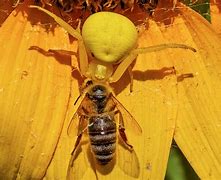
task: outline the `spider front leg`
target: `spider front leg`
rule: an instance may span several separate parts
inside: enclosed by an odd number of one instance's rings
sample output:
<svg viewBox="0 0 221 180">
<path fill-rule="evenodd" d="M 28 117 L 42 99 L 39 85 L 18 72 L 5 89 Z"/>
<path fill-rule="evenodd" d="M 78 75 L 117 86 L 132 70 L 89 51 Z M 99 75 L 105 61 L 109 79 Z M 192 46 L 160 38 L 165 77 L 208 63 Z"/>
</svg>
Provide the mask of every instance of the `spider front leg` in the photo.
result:
<svg viewBox="0 0 221 180">
<path fill-rule="evenodd" d="M 59 17 L 49 11 L 38 6 L 35 6 L 31 5 L 30 8 L 35 8 L 40 10 L 44 12 L 50 16 L 61 26 L 72 36 L 78 40 L 78 44 L 79 58 L 79 68 L 82 75 L 85 76 L 87 75 L 88 63 L 88 58 L 86 48 L 84 44 L 82 36 L 80 32 L 80 21 L 77 29 L 74 29 L 74 28 Z"/>
<path fill-rule="evenodd" d="M 86 76 L 87 76 L 88 64 L 88 58 L 86 50 L 84 43 L 82 39 L 78 39 L 78 46 L 79 62 L 79 68 L 81 75 Z M 68 55 L 73 56 L 71 55 L 76 55 L 76 53 L 71 51 L 63 50 L 54 50 L 50 49 L 49 52 L 51 52 L 57 54 L 55 53 L 62 55 Z M 80 27 L 81 21 L 79 20 L 78 26 L 76 30 L 80 35 Z"/>
<path fill-rule="evenodd" d="M 78 45 L 79 61 L 79 65 L 80 73 L 83 75 L 87 77 L 88 65 L 88 58 L 86 48 L 84 44 L 84 42 L 82 38 L 80 39 L 78 39 Z M 81 20 L 79 20 L 78 25 L 76 30 L 80 35 L 81 33 L 80 27 L 81 25 Z"/>
<path fill-rule="evenodd" d="M 82 75 L 87 77 L 88 63 L 88 58 L 86 48 L 84 44 L 83 40 L 78 40 L 78 44 L 79 60 L 79 66 L 80 72 Z"/>
<path fill-rule="evenodd" d="M 131 76 L 132 72 L 132 67 L 129 66 L 133 63 L 132 62 L 137 58 L 137 53 L 133 53 L 133 51 L 131 51 L 128 55 L 128 56 L 123 59 L 121 63 L 120 63 L 115 71 L 111 77 L 109 78 L 109 82 L 112 83 L 112 82 L 116 82 L 120 79 L 124 72 L 128 69 L 129 71 L 129 73 L 132 79 L 131 78 L 131 83 L 133 79 L 133 76 Z"/>
<path fill-rule="evenodd" d="M 163 44 L 152 46 L 140 48 L 138 48 L 131 50 L 131 52 L 125 57 L 123 59 L 113 74 L 109 79 L 109 83 L 116 82 L 120 79 L 123 74 L 129 67 L 136 58 L 137 58 L 138 54 L 142 54 L 150 52 L 155 52 L 163 50 L 169 48 L 176 48 L 190 50 L 194 52 L 197 50 L 190 46 L 182 44 L 171 43 L 169 44 Z M 130 70 L 129 68 L 129 73 L 131 74 Z M 133 77 L 132 75 L 131 77 Z"/>
</svg>

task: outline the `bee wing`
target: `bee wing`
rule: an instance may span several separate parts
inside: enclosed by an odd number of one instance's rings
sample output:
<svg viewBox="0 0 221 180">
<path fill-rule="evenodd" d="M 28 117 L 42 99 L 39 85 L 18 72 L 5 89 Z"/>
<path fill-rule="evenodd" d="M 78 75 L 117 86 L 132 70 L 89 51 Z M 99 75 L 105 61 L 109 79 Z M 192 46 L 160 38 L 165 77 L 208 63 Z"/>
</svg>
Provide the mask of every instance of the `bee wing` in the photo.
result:
<svg viewBox="0 0 221 180">
<path fill-rule="evenodd" d="M 83 179 L 83 177 L 87 170 L 89 166 L 89 164 L 87 156 L 87 152 L 86 147 L 83 147 L 83 148 L 80 146 L 73 155 L 72 155 L 70 160 L 69 163 L 67 174 L 67 180 L 78 180 Z"/>
<path fill-rule="evenodd" d="M 73 137 L 77 135 L 79 133 L 76 133 L 84 130 L 84 129 L 87 125 L 86 119 L 85 118 L 82 112 L 82 104 L 84 103 L 85 99 L 85 98 L 84 96 L 80 104 L 70 121 L 68 126 L 67 131 L 68 136 Z M 82 120 L 85 122 L 84 125 L 79 127 L 79 123 L 81 119 Z M 83 129 L 80 128 L 84 127 L 83 128 Z M 77 100 L 79 99 L 78 97 Z M 80 95 L 79 97 L 81 97 Z"/>
<path fill-rule="evenodd" d="M 79 120 L 79 116 L 77 111 L 76 111 L 73 116 L 69 123 L 67 130 L 67 132 L 68 136 L 73 137 L 77 135 L 78 126 Z"/>
<path fill-rule="evenodd" d="M 116 104 L 116 108 L 119 110 L 122 115 L 124 120 L 125 120 L 124 123 L 126 129 L 129 128 L 127 129 L 132 129 L 134 131 L 138 134 L 140 134 L 138 135 L 142 134 L 142 129 L 138 123 L 135 119 L 123 105 L 111 94 L 111 97 L 115 104 Z"/>
<path fill-rule="evenodd" d="M 89 168 L 91 168 L 93 171 L 96 178 L 97 180 L 98 178 L 96 170 L 96 165 L 95 160 L 91 151 L 91 149 L 88 143 L 88 140 L 87 140 L 78 145 L 78 147 L 75 152 L 74 150 L 72 153 L 71 160 L 70 158 L 67 174 L 66 179 L 69 180 L 78 180 L 83 179 L 83 177 Z"/>
<path fill-rule="evenodd" d="M 135 151 L 134 150 L 130 150 L 126 148 L 121 144 L 118 145 L 117 158 L 117 163 L 120 169 L 126 174 L 132 177 L 137 178 L 139 177 L 140 171 L 140 167 L 138 158 Z"/>
<path fill-rule="evenodd" d="M 68 168 L 67 177 L 68 180 L 78 179 L 82 179 L 89 166 L 88 153 L 87 155 L 88 149 L 88 143 L 84 144 L 82 140 L 85 130 L 87 130 L 88 125 L 87 123 L 87 119 L 85 119 L 85 116 L 80 116 L 80 118 L 78 128 L 78 135 L 75 144 L 74 148 L 71 154 L 71 159 L 70 159 Z"/>
</svg>

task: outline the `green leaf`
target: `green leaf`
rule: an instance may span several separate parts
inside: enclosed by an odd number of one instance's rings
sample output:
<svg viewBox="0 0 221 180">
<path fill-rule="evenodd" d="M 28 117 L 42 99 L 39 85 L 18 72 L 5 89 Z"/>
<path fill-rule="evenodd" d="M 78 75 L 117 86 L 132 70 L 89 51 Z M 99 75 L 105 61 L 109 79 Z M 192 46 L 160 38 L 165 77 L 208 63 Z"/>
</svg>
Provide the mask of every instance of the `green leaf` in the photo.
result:
<svg viewBox="0 0 221 180">
<path fill-rule="evenodd" d="M 198 180 L 199 178 L 194 171 L 182 153 L 178 147 L 176 146 L 177 147 L 172 147 L 171 150 L 169 158 L 167 170 L 165 179 L 168 180 L 185 180 L 189 179 L 194 180 Z"/>
<path fill-rule="evenodd" d="M 190 7 L 194 10 L 200 14 L 206 19 L 210 22 L 211 22 L 210 9 L 210 0 L 196 0 L 198 1 L 194 0 L 183 0 L 183 3 Z"/>
</svg>

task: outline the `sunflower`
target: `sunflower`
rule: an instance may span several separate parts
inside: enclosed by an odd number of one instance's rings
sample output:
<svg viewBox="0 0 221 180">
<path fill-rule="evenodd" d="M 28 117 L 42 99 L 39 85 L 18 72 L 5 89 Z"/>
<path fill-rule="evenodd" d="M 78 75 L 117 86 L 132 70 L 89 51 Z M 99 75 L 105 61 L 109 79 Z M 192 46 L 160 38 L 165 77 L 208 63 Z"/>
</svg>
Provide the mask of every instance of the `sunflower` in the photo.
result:
<svg viewBox="0 0 221 180">
<path fill-rule="evenodd" d="M 105 7 L 124 14 L 131 18 L 135 18 L 136 24 L 146 24 L 141 30 L 138 46 L 143 47 L 166 43 L 178 43 L 187 44 L 197 49 L 196 53 L 181 49 L 169 49 L 162 51 L 139 55 L 133 68 L 134 84 L 134 90 L 130 94 L 129 79 L 127 72 L 118 82 L 112 85 L 118 99 L 129 111 L 134 117 L 142 128 L 142 135 L 137 135 L 133 128 L 127 130 L 129 142 L 133 145 L 139 161 L 137 165 L 125 155 L 117 156 L 116 161 L 124 162 L 129 172 L 133 173 L 134 169 L 139 168 L 139 179 L 164 179 L 171 145 L 174 140 L 194 170 L 201 179 L 219 179 L 221 175 L 221 57 L 220 51 L 221 47 L 218 22 L 220 4 L 212 4 L 211 24 L 198 14 L 180 2 L 159 1 L 158 7 L 154 7 L 139 5 L 137 8 L 144 9 L 141 13 L 134 13 L 137 9 L 128 2 L 125 7 L 115 7 L 114 1 L 108 1 Z M 70 120 L 77 108 L 74 103 L 79 94 L 79 88 L 83 80 L 77 70 L 77 57 L 50 52 L 49 49 L 56 49 L 77 52 L 77 42 L 69 37 L 66 31 L 55 23 L 49 16 L 27 7 L 34 2 L 25 1 L 21 4 L 16 0 L 16 7 L 11 13 L 12 7 L 5 5 L 0 7 L 0 14 L 2 9 L 7 11 L 7 15 L 0 17 L 0 50 L 1 54 L 0 63 L 0 179 L 66 179 L 69 162 L 76 138 L 67 136 L 67 131 Z M 82 144 L 81 159 L 77 159 L 79 172 L 84 169 L 83 179 L 96 179 L 86 148 L 87 144 L 87 136 Z M 108 173 L 97 171 L 97 179 L 136 179 L 123 172 L 117 165 Z M 61 1 L 45 1 L 45 6 L 51 7 L 58 4 L 63 15 L 70 20 L 74 19 L 69 10 Z M 70 6 L 74 11 L 79 12 L 79 7 L 94 7 L 92 1 L 87 1 L 91 4 L 79 4 Z M 81 16 L 87 16 L 93 11 L 97 11 L 96 8 L 89 8 Z M 101 10 L 104 6 L 98 5 L 97 9 Z M 143 11 L 146 17 L 152 16 L 147 19 L 143 18 Z M 170 73 L 171 68 L 175 69 L 175 73 Z M 74 27 L 76 22 L 71 21 Z M 58 12 L 55 7 L 54 13 Z"/>
</svg>

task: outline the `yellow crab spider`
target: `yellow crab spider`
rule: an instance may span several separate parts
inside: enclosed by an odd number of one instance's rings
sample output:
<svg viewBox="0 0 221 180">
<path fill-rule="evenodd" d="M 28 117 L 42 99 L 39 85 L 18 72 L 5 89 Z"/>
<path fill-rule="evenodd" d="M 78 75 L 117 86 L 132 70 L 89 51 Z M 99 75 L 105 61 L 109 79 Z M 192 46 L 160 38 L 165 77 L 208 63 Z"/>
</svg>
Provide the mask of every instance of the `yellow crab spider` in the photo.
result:
<svg viewBox="0 0 221 180">
<path fill-rule="evenodd" d="M 71 35 L 78 40 L 79 66 L 80 73 L 84 76 L 91 79 L 95 81 L 104 81 L 110 83 L 118 81 L 126 70 L 131 70 L 130 66 L 135 59 L 137 58 L 138 54 L 157 51 L 162 50 L 168 48 L 180 48 L 192 50 L 193 52 L 197 51 L 193 48 L 183 44 L 162 44 L 154 46 L 139 48 L 137 46 L 138 34 L 135 25 L 129 19 L 122 15 L 116 13 L 110 12 L 99 12 L 92 15 L 87 18 L 83 25 L 81 34 L 80 27 L 79 25 L 77 29 L 73 28 L 67 23 L 60 18 L 55 15 L 47 10 L 37 6 L 29 6 L 32 8 L 36 8 L 46 13 L 50 16 Z M 117 68 L 114 70 L 112 66 L 118 64 Z M 132 79 L 131 80 L 131 87 L 132 85 Z M 132 78 L 131 72 L 130 74 Z"/>
</svg>

